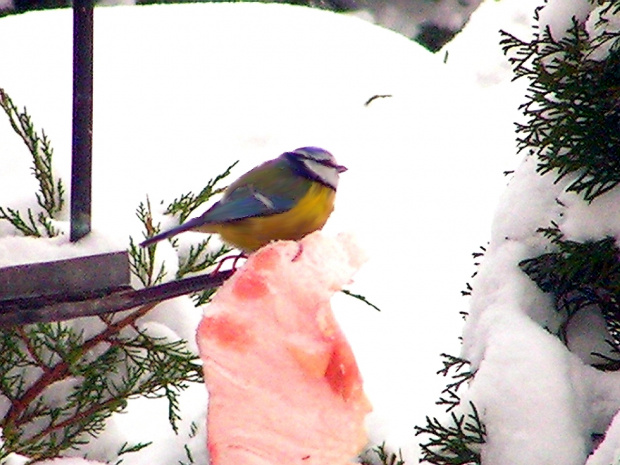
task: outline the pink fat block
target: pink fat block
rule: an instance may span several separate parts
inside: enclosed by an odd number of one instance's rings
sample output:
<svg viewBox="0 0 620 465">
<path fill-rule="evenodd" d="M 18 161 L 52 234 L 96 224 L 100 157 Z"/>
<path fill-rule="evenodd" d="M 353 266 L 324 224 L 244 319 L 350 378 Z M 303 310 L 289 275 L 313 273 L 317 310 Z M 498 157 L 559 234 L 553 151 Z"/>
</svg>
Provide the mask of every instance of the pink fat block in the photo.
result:
<svg viewBox="0 0 620 465">
<path fill-rule="evenodd" d="M 253 254 L 216 294 L 199 327 L 197 336 L 209 395 L 207 426 L 208 444 L 212 465 L 348 465 L 367 442 L 363 418 L 372 409 L 363 391 L 361 376 L 351 349 L 335 319 L 330 306 L 330 297 L 346 284 L 365 260 L 365 256 L 347 234 L 329 239 L 317 231 L 299 242 L 285 241 L 269 244 Z"/>
</svg>

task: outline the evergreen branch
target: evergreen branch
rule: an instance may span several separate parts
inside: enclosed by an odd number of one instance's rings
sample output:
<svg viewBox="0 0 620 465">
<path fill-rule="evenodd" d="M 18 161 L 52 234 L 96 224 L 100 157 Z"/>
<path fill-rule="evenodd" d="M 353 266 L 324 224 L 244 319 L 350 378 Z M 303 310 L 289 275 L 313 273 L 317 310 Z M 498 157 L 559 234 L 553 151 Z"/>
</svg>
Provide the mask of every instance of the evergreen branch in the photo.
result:
<svg viewBox="0 0 620 465">
<path fill-rule="evenodd" d="M 513 71 L 515 75 L 513 81 L 523 77 L 530 77 L 534 74 L 531 64 L 536 55 L 536 51 L 528 47 L 526 43 L 515 36 L 505 31 L 501 30 L 500 33 L 502 37 L 500 44 L 505 55 L 508 56 L 509 63 L 513 65 Z"/>
<path fill-rule="evenodd" d="M 524 42 L 509 34 L 503 33 L 502 45 L 514 69 L 515 79 L 526 76 L 530 81 L 526 102 L 520 107 L 527 119 L 527 124 L 517 124 L 518 144 L 519 150 L 527 150 L 539 158 L 538 171 L 542 174 L 554 171 L 557 180 L 574 175 L 566 189 L 580 194 L 589 202 L 612 189 L 620 183 L 620 134 L 617 130 L 620 119 L 620 89 L 617 78 L 620 67 L 620 31 L 606 31 L 591 39 L 583 25 L 573 18 L 572 25 L 561 39 L 555 41 L 548 27 L 536 35 L 532 42 Z M 598 61 L 591 58 L 594 51 L 612 42 L 607 59 Z"/>
<path fill-rule="evenodd" d="M 461 295 L 465 297 L 467 296 L 471 296 L 473 289 L 472 285 L 468 282 L 466 282 L 465 285 L 465 289 L 463 290 L 461 290 Z"/>
<path fill-rule="evenodd" d="M 224 244 L 214 251 L 210 251 L 208 248 L 211 236 L 209 236 L 196 246 L 192 245 L 189 250 L 186 256 L 179 256 L 179 267 L 176 276 L 179 279 L 189 274 L 198 273 L 214 266 L 221 262 L 227 254 L 234 249 Z M 196 307 L 203 305 L 209 302 L 218 288 L 211 288 L 191 295 Z"/>
<path fill-rule="evenodd" d="M 31 340 L 26 333 L 22 326 L 16 327 L 16 332 L 24 345 L 26 349 L 27 353 L 32 359 L 34 361 L 34 365 L 46 372 L 51 369 L 51 360 L 43 360 L 40 348 L 36 346 L 36 340 Z"/>
<path fill-rule="evenodd" d="M 453 411 L 450 415 L 450 424 L 444 426 L 438 419 L 426 417 L 427 426 L 421 427 L 416 426 L 416 436 L 423 434 L 428 436 L 427 442 L 420 444 L 422 451 L 422 460 L 435 465 L 458 465 L 481 464 L 481 459 L 479 450 L 481 445 L 485 443 L 486 430 L 473 403 L 469 402 L 472 413 L 457 416 Z"/>
<path fill-rule="evenodd" d="M 196 357 L 188 351 L 184 341 L 167 342 L 162 338 L 156 338 L 150 337 L 145 333 L 138 331 L 138 336 L 130 343 L 125 343 L 126 348 L 135 344 L 137 350 L 134 362 L 141 370 L 140 377 L 153 375 L 154 385 L 155 390 L 146 394 L 158 397 L 165 397 L 168 401 L 169 410 L 168 414 L 170 424 L 175 433 L 179 433 L 177 423 L 181 418 L 179 413 L 178 394 L 184 388 L 186 382 L 203 382 L 201 366 L 196 362 Z M 178 379 L 183 381 L 166 383 L 163 387 L 163 395 L 158 379 L 162 376 L 168 378 Z M 144 356 L 144 348 L 149 349 Z M 166 357 L 162 357 L 164 353 Z"/>
<path fill-rule="evenodd" d="M 135 321 L 154 307 L 152 303 L 117 318 L 112 316 L 102 317 L 106 328 L 88 339 L 62 323 L 32 325 L 20 328 L 17 332 L 1 332 L 0 349 L 0 389 L 11 402 L 9 410 L 0 421 L 4 436 L 4 446 L 0 454 L 15 452 L 26 454 L 36 460 L 57 455 L 69 447 L 75 447 L 86 442 L 88 437 L 99 434 L 104 427 L 106 418 L 125 407 L 127 398 L 136 395 L 167 397 L 171 405 L 171 421 L 178 421 L 178 393 L 189 382 L 202 382 L 202 371 L 195 355 L 187 351 L 184 340 L 170 342 L 155 338 L 136 330 Z M 81 379 L 66 400 L 49 404 L 45 396 L 47 386 L 71 379 Z M 24 368 L 39 370 L 39 377 L 31 381 L 24 381 Z M 92 355 L 103 344 L 109 348 L 93 360 Z"/>
<path fill-rule="evenodd" d="M 31 154 L 33 159 L 32 171 L 39 184 L 39 191 L 35 195 L 38 205 L 44 210 L 37 215 L 37 221 L 35 222 L 33 212 L 28 208 L 28 223 L 22 219 L 20 213 L 13 209 L 0 207 L 0 219 L 8 220 L 16 229 L 28 236 L 42 237 L 37 224 L 42 226 L 47 236 L 52 238 L 59 233 L 52 225 L 51 220 L 55 218 L 64 206 L 64 187 L 61 179 L 55 180 L 52 167 L 53 150 L 44 131 L 39 135 L 35 129 L 31 119 L 25 108 L 20 112 L 6 92 L 0 88 L 0 106 L 5 112 L 14 131 L 22 140 Z"/>
<path fill-rule="evenodd" d="M 193 458 L 193 456 L 187 444 L 186 445 L 185 443 L 184 448 L 188 461 L 187 463 L 180 461 L 179 460 L 179 465 L 187 465 L 194 464 L 195 462 Z"/>
<path fill-rule="evenodd" d="M 369 306 L 377 311 L 381 312 L 381 309 L 377 306 L 369 301 L 366 297 L 360 294 L 357 294 L 345 289 L 342 289 L 341 292 L 362 302 Z"/>
<path fill-rule="evenodd" d="M 486 247 L 482 246 L 479 247 L 480 251 L 472 252 L 472 256 L 474 260 L 474 266 L 477 268 L 471 276 L 473 279 L 477 274 L 477 269 L 481 263 L 481 258 L 483 258 L 486 252 Z M 466 282 L 466 289 L 461 291 L 461 296 L 469 296 L 473 290 L 473 288 L 469 282 Z"/>
<path fill-rule="evenodd" d="M 25 454 L 35 461 L 60 455 L 64 451 L 87 443 L 90 437 L 98 435 L 103 429 L 109 416 L 125 408 L 129 397 L 140 395 L 150 397 L 164 397 L 168 400 L 170 425 L 176 430 L 179 417 L 178 394 L 191 382 L 202 382 L 202 370 L 196 355 L 187 350 L 185 341 L 170 342 L 148 336 L 137 329 L 136 320 L 151 310 L 156 304 L 148 304 L 121 314 L 98 317 L 106 325 L 88 336 L 75 330 L 70 323 L 39 324 L 20 327 L 16 330 L 0 332 L 0 392 L 9 404 L 0 422 L 3 433 L 3 443 L 0 447 L 0 459 L 14 453 Z M 38 134 L 26 110 L 20 112 L 4 91 L 0 90 L 0 105 L 8 115 L 11 126 L 26 145 L 33 158 L 32 171 L 38 182 L 39 190 L 35 195 L 40 212 L 29 209 L 25 212 L 0 206 L 0 219 L 8 220 L 23 234 L 37 237 L 58 235 L 52 221 L 64 206 L 64 187 L 61 180 L 54 180 L 52 169 L 53 150 L 45 133 Z M 164 267 L 155 266 L 155 249 L 141 249 L 130 240 L 131 269 L 145 286 L 160 282 L 164 276 Z M 186 195 L 185 213 L 195 208 L 211 194 L 222 191 L 214 188 L 221 175 L 197 196 Z M 138 208 L 138 217 L 149 235 L 153 234 L 160 228 L 154 226 L 148 200 Z M 208 262 L 197 254 L 191 257 L 190 269 L 208 266 Z M 66 386 L 69 393 L 64 399 L 55 397 L 58 386 Z M 147 445 L 139 445 L 132 448 L 122 448 L 118 454 L 139 450 Z M 89 331 L 94 331 L 98 325 L 93 325 Z"/>
<path fill-rule="evenodd" d="M 196 436 L 198 432 L 198 426 L 195 421 L 192 421 L 190 425 L 190 430 L 189 437 L 191 438 L 196 437 Z"/>
<path fill-rule="evenodd" d="M 59 232 L 53 225 L 50 218 L 43 212 L 39 212 L 38 218 L 38 223 L 42 226 L 46 233 L 47 237 L 53 237 L 58 236 Z"/>
<path fill-rule="evenodd" d="M 226 188 L 217 188 L 215 187 L 218 183 L 229 175 L 232 169 L 238 162 L 238 160 L 231 165 L 222 173 L 207 182 L 206 186 L 202 189 L 200 193 L 196 195 L 191 192 L 181 195 L 180 197 L 173 200 L 166 210 L 164 214 L 177 215 L 179 218 L 179 224 L 183 223 L 190 216 L 193 211 L 211 198 L 212 196 L 223 192 Z"/>
<path fill-rule="evenodd" d="M 182 420 L 182 417 L 180 415 L 180 409 L 178 399 L 178 393 L 174 390 L 173 386 L 166 385 L 164 388 L 165 396 L 168 402 L 168 419 L 171 426 L 175 434 L 178 434 L 178 421 Z"/>
<path fill-rule="evenodd" d="M 216 187 L 219 182 L 229 175 L 232 169 L 238 162 L 234 162 L 222 173 L 208 181 L 204 188 L 197 195 L 191 192 L 186 193 L 175 199 L 168 206 L 164 214 L 178 215 L 179 219 L 179 224 L 183 223 L 194 210 L 209 200 L 212 196 L 222 192 L 225 189 Z M 208 247 L 210 236 L 199 244 L 190 246 L 188 254 L 184 257 L 180 257 L 176 278 L 179 279 L 189 274 L 203 271 L 213 266 L 232 249 L 226 245 L 222 245 L 215 251 L 210 251 Z M 165 275 L 163 263 L 155 277 L 154 277 L 155 247 L 149 247 L 145 250 L 134 243 L 133 239 L 130 239 L 130 252 L 132 273 L 138 277 L 146 288 L 160 281 Z M 160 232 L 160 225 L 154 225 L 149 202 L 147 198 L 147 205 L 140 204 L 137 211 L 138 218 L 145 227 L 146 233 L 144 237 L 149 238 Z M 192 296 L 197 306 L 208 302 L 216 289 L 208 289 Z M 176 248 L 177 242 L 173 240 L 172 244 Z"/>
<path fill-rule="evenodd" d="M 466 369 L 471 365 L 467 360 L 444 353 L 440 354 L 443 359 L 443 368 L 436 373 L 444 376 L 450 376 L 454 381 L 447 384 L 446 388 L 442 391 L 440 398 L 437 402 L 438 405 L 447 405 L 447 411 L 449 412 L 459 404 L 461 400 L 457 393 L 464 383 L 468 383 L 474 376 L 476 372 Z"/>
<path fill-rule="evenodd" d="M 126 400 L 122 398 L 110 398 L 103 400 L 99 399 L 94 403 L 89 403 L 72 416 L 61 419 L 61 409 L 56 409 L 57 413 L 52 415 L 52 419 L 46 427 L 36 434 L 27 438 L 28 444 L 22 453 L 27 453 L 32 460 L 43 459 L 60 455 L 62 451 L 88 443 L 87 436 L 95 437 L 105 429 L 105 420 L 110 417 L 113 413 L 124 409 L 126 405 Z M 37 417 L 46 416 L 42 414 Z"/>
<path fill-rule="evenodd" d="M 130 259 L 130 270 L 132 274 L 138 278 L 144 287 L 149 287 L 161 283 L 166 274 L 165 266 L 163 263 L 155 273 L 155 259 L 156 247 L 142 247 L 135 243 L 132 237 L 130 237 L 129 255 Z M 155 225 L 153 221 L 151 208 L 148 196 L 145 204 L 141 202 L 136 211 L 136 215 L 145 228 L 144 239 L 149 238 L 159 233 L 160 229 L 159 224 Z"/>
<path fill-rule="evenodd" d="M 61 210 L 64 202 L 62 195 L 64 188 L 60 180 L 55 184 L 52 171 L 52 162 L 53 150 L 50 145 L 47 137 L 43 130 L 40 138 L 30 124 L 28 130 L 28 136 L 35 139 L 39 142 L 37 151 L 32 153 L 34 162 L 33 171 L 35 177 L 39 183 L 40 193 L 35 194 L 39 204 L 51 218 Z"/>
<path fill-rule="evenodd" d="M 37 133 L 31 119 L 25 108 L 20 112 L 4 90 L 0 88 L 0 105 L 7 115 L 13 129 L 22 139 L 33 157 L 33 166 L 32 170 L 39 184 L 40 193 L 36 194 L 37 202 L 46 212 L 50 218 L 54 218 L 57 213 L 61 211 L 64 203 L 64 188 L 60 180 L 54 181 L 52 166 L 53 150 L 43 130 L 40 137 Z"/>
<path fill-rule="evenodd" d="M 0 207 L 0 218 L 9 221 L 15 228 L 26 236 L 42 237 L 38 228 L 31 209 L 27 209 L 28 215 L 28 220 L 23 219 L 20 212 L 9 207 Z"/>
<path fill-rule="evenodd" d="M 178 270 L 176 274 L 177 279 L 183 278 L 189 274 L 197 273 L 205 270 L 215 265 L 227 254 L 234 249 L 224 244 L 219 247 L 216 251 L 211 252 L 208 247 L 211 237 L 209 236 L 197 245 L 191 245 L 186 256 L 180 257 Z"/>
<path fill-rule="evenodd" d="M 213 296 L 217 292 L 217 288 L 211 288 L 199 293 L 193 294 L 192 297 L 195 308 L 206 304 L 210 302 Z"/>
<path fill-rule="evenodd" d="M 620 370 L 620 344 L 618 341 L 614 341 L 606 340 L 606 344 L 610 346 L 610 354 L 602 354 L 597 352 L 593 352 L 592 355 L 601 360 L 596 363 L 592 363 L 592 366 L 602 371 L 616 371 Z"/>
<path fill-rule="evenodd" d="M 209 249 L 210 236 L 199 244 L 190 246 L 189 252 L 184 256 L 180 256 L 176 278 L 179 279 L 189 274 L 201 272 L 215 265 L 227 254 L 234 249 L 222 244 L 215 252 Z M 235 162 L 222 173 L 214 178 L 210 179 L 198 195 L 188 192 L 173 200 L 165 210 L 165 214 L 178 215 L 179 219 L 179 224 L 183 223 L 194 210 L 224 189 L 215 187 L 219 182 L 230 174 L 231 170 L 239 162 Z M 146 252 L 134 244 L 133 240 L 130 240 L 130 253 L 133 273 L 137 276 L 145 286 L 149 286 L 163 278 L 164 272 L 163 264 L 157 275 L 153 280 L 153 268 L 156 247 L 148 247 Z M 147 198 L 147 205 L 142 204 L 138 207 L 137 216 L 146 228 L 145 238 L 151 238 L 160 231 L 159 225 L 154 225 L 151 213 L 150 204 Z M 191 296 L 197 306 L 207 303 L 216 290 L 211 288 Z M 177 242 L 172 240 L 173 247 L 177 247 Z"/>
<path fill-rule="evenodd" d="M 402 453 L 399 449 L 398 454 L 391 453 L 386 450 L 385 443 L 382 444 L 372 449 L 372 450 L 377 456 L 381 462 L 381 465 L 405 465 L 405 462 L 402 457 Z"/>
<path fill-rule="evenodd" d="M 152 445 L 152 441 L 150 441 L 146 443 L 138 443 L 130 446 L 126 441 L 117 452 L 117 456 L 120 456 L 125 454 L 137 452 L 151 445 Z"/>
<path fill-rule="evenodd" d="M 558 336 L 567 343 L 566 330 L 572 318 L 583 309 L 589 307 L 597 307 L 603 316 L 611 339 L 608 343 L 620 350 L 620 250 L 616 244 L 614 236 L 595 241 L 578 242 L 565 239 L 556 224 L 552 223 L 552 227 L 539 229 L 550 242 L 556 250 L 520 262 L 519 266 L 537 285 L 542 291 L 553 295 L 555 307 L 565 318 L 564 323 L 560 326 Z M 609 370 L 619 361 L 609 358 L 598 368 Z"/>
</svg>

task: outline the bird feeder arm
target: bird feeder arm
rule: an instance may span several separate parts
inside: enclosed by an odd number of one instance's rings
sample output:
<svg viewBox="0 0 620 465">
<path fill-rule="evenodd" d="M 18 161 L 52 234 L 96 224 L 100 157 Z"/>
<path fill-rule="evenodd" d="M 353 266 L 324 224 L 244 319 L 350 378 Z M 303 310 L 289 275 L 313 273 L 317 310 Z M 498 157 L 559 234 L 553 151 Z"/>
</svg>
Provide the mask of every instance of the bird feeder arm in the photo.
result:
<svg viewBox="0 0 620 465">
<path fill-rule="evenodd" d="M 92 154 L 93 102 L 93 33 L 94 27 L 93 0 L 74 0 L 73 9 L 73 98 L 72 143 L 71 195 L 70 208 L 70 242 L 76 242 L 91 231 Z"/>
<path fill-rule="evenodd" d="M 187 278 L 135 291 L 130 285 L 129 259 L 125 251 L 56 261 L 21 265 L 0 269 L 0 282 L 4 284 L 0 289 L 0 328 L 33 323 L 59 321 L 81 317 L 112 313 L 151 304 L 182 295 L 220 286 L 234 271 L 224 271 Z M 91 231 L 92 150 L 93 116 L 93 0 L 74 0 L 73 42 L 73 102 L 70 240 L 75 243 Z"/>
</svg>

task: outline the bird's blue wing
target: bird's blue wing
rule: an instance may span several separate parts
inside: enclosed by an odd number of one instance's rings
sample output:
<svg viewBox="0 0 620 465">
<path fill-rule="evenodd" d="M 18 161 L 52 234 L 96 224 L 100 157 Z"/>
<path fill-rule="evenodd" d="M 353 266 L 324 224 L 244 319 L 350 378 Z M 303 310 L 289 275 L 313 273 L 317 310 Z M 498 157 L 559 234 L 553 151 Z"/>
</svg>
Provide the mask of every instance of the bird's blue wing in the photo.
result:
<svg viewBox="0 0 620 465">
<path fill-rule="evenodd" d="M 230 186 L 225 193 L 223 198 L 202 215 L 202 222 L 207 223 L 223 223 L 253 217 L 267 216 L 285 212 L 294 207 L 307 193 L 313 181 L 296 173 L 284 156 L 265 163 L 255 168 L 241 177 Z"/>
<path fill-rule="evenodd" d="M 213 205 L 202 217 L 203 221 L 207 223 L 221 223 L 233 221 L 251 217 L 264 216 L 281 213 L 290 210 L 296 203 L 296 199 L 290 196 L 267 195 L 260 192 L 249 189 L 243 188 L 239 194 L 222 200 Z"/>
</svg>

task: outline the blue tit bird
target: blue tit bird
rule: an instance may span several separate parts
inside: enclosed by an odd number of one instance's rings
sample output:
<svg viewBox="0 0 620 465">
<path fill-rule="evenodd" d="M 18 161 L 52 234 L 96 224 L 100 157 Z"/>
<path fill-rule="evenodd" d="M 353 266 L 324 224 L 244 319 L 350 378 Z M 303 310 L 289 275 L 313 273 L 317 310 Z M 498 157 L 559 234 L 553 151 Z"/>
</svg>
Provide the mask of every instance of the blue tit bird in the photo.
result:
<svg viewBox="0 0 620 465">
<path fill-rule="evenodd" d="M 219 234 L 223 240 L 245 252 L 252 252 L 274 240 L 298 240 L 310 233 L 323 227 L 332 212 L 340 173 L 346 171 L 346 167 L 338 164 L 332 154 L 318 147 L 303 147 L 283 154 L 254 168 L 240 177 L 225 190 L 223 197 L 202 215 L 144 241 L 140 245 L 144 247 L 189 230 Z"/>
</svg>

